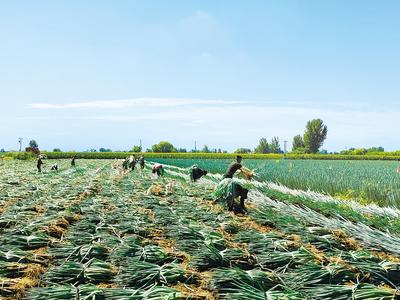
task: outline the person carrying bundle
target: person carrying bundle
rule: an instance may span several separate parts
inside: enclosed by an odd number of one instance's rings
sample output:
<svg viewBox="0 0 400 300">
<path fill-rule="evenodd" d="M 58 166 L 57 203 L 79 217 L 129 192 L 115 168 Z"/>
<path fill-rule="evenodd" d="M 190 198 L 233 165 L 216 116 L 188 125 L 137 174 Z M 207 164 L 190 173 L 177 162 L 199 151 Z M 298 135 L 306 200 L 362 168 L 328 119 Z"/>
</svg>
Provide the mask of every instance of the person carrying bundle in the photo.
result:
<svg viewBox="0 0 400 300">
<path fill-rule="evenodd" d="M 215 192 L 216 201 L 222 201 L 227 203 L 228 210 L 237 213 L 243 213 L 247 214 L 247 210 L 245 206 L 245 200 L 247 199 L 250 186 L 249 184 L 242 180 L 233 176 L 239 169 L 240 171 L 239 176 L 247 180 L 251 180 L 253 173 L 250 169 L 245 168 L 241 165 L 242 157 L 237 155 L 235 162 L 231 163 L 226 172 L 221 182 L 219 183 Z M 234 201 L 239 198 L 239 205 Z"/>
<path fill-rule="evenodd" d="M 233 178 L 233 176 L 238 170 L 242 169 L 242 163 L 241 165 L 242 157 L 243 156 L 238 156 L 240 155 L 236 156 L 236 160 L 230 164 L 224 176 L 224 178 Z"/>
<path fill-rule="evenodd" d="M 141 169 L 144 169 L 145 165 L 145 162 L 144 157 L 142 154 L 139 159 L 139 164 Z"/>
<path fill-rule="evenodd" d="M 203 176 L 207 174 L 208 172 L 205 170 L 200 169 L 197 165 L 193 165 L 190 169 L 190 177 L 192 182 L 195 182 Z"/>
<path fill-rule="evenodd" d="M 224 178 L 233 178 L 237 171 L 239 171 L 238 174 L 239 177 L 245 179 L 249 179 L 249 180 L 254 176 L 253 171 L 245 167 L 241 164 L 242 158 L 242 156 L 238 156 L 240 155 L 236 156 L 236 160 L 229 165 L 226 172 L 223 177 Z"/>
<path fill-rule="evenodd" d="M 159 176 L 163 176 L 165 172 L 164 173 L 164 169 L 163 166 L 164 165 L 156 163 L 158 164 L 154 164 L 152 168 L 152 172 L 153 174 L 157 174 Z"/>
<path fill-rule="evenodd" d="M 42 171 L 42 165 L 44 164 L 42 159 L 43 159 L 41 155 L 38 156 L 37 164 L 37 168 L 39 173 L 43 172 Z"/>
</svg>

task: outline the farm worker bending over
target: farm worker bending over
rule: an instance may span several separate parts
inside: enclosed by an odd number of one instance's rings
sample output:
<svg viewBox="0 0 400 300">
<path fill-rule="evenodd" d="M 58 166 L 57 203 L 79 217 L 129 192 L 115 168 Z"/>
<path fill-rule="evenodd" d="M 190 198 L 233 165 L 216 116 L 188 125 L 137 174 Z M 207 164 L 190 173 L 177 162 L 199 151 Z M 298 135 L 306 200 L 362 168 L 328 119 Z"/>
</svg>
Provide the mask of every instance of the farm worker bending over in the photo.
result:
<svg viewBox="0 0 400 300">
<path fill-rule="evenodd" d="M 236 161 L 229 166 L 225 175 L 221 182 L 218 184 L 215 194 L 216 201 L 222 201 L 227 203 L 228 210 L 241 213 L 247 213 L 244 203 L 247 198 L 250 186 L 247 182 L 235 177 L 234 179 L 233 176 L 236 172 L 236 171 L 240 170 L 240 176 L 250 181 L 254 173 L 241 165 L 242 156 L 237 156 Z M 238 197 L 240 201 L 238 205 L 235 201 Z"/>
<path fill-rule="evenodd" d="M 145 162 L 144 157 L 142 154 L 139 159 L 140 168 L 143 169 L 144 169 L 145 165 Z"/>
<path fill-rule="evenodd" d="M 58 164 L 56 163 L 52 165 L 51 170 L 58 171 Z"/>
<path fill-rule="evenodd" d="M 236 161 L 232 162 L 229 166 L 224 176 L 224 178 L 233 178 L 233 176 L 238 169 L 239 171 L 242 167 L 241 160 L 242 162 L 242 157 L 240 156 L 236 156 Z"/>
<path fill-rule="evenodd" d="M 74 167 L 75 167 L 76 163 L 75 165 L 75 161 L 77 157 L 75 154 L 72 158 L 71 162 L 71 166 Z"/>
<path fill-rule="evenodd" d="M 164 175 L 164 170 L 163 165 L 159 164 L 154 164 L 156 165 L 153 165 L 152 169 L 152 173 L 154 174 L 158 174 L 156 175 L 160 176 Z"/>
<path fill-rule="evenodd" d="M 40 155 L 39 154 L 37 162 L 37 166 L 38 172 L 42 172 L 42 164 L 43 166 L 42 156 Z"/>
<path fill-rule="evenodd" d="M 134 155 L 132 156 L 130 156 L 129 159 L 129 166 L 133 172 L 134 168 L 135 170 L 136 160 L 136 159 Z"/>
<path fill-rule="evenodd" d="M 200 169 L 197 165 L 193 165 L 190 169 L 190 175 L 191 181 L 195 182 L 203 176 L 207 174 L 208 172 L 205 170 Z"/>
<path fill-rule="evenodd" d="M 123 164 L 122 162 L 123 169 L 127 170 L 128 168 L 129 161 L 129 157 L 126 157 L 123 162 Z"/>
</svg>

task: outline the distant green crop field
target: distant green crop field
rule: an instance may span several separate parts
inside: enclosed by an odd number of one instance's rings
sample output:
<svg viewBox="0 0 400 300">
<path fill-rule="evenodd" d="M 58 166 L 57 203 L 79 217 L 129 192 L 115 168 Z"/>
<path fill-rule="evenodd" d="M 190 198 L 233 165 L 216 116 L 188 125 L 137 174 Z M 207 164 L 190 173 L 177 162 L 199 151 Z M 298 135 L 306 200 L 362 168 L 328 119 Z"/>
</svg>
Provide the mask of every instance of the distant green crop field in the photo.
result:
<svg viewBox="0 0 400 300">
<path fill-rule="evenodd" d="M 393 161 L 359 161 L 345 160 L 335 161 L 331 160 L 327 161 L 323 160 L 274 160 L 244 159 L 243 163 L 247 167 L 256 170 L 256 172 L 262 180 L 270 181 L 282 184 L 291 188 L 316 191 L 344 198 L 350 198 L 358 200 L 362 202 L 372 202 L 379 205 L 400 207 L 400 175 L 395 171 L 400 163 Z M 202 167 L 212 172 L 223 173 L 232 159 L 163 159 L 159 158 L 154 160 L 161 163 L 170 164 L 182 167 L 189 167 L 193 164 L 197 164 Z"/>
</svg>

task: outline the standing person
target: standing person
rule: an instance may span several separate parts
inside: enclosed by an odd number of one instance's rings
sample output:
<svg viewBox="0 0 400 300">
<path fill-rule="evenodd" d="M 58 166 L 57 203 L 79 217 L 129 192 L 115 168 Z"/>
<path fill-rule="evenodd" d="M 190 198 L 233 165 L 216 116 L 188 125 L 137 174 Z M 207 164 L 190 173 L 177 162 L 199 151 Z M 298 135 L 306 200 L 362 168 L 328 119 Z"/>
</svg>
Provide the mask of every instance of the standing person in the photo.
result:
<svg viewBox="0 0 400 300">
<path fill-rule="evenodd" d="M 130 167 L 132 171 L 136 168 L 135 167 L 137 160 L 136 162 L 136 158 L 133 154 L 133 156 L 130 156 L 129 167 Z"/>
<path fill-rule="evenodd" d="M 38 157 L 37 164 L 37 168 L 39 173 L 43 172 L 42 171 L 42 166 L 43 164 L 42 157 L 40 154 Z"/>
<path fill-rule="evenodd" d="M 140 168 L 143 169 L 144 169 L 145 165 L 145 162 L 144 157 L 142 154 L 139 159 Z"/>
<path fill-rule="evenodd" d="M 240 170 L 242 167 L 241 160 L 242 162 L 242 157 L 238 155 L 237 157 L 236 155 L 236 161 L 232 162 L 227 169 L 226 174 L 225 172 L 224 178 L 232 178 L 236 171 Z"/>
<path fill-rule="evenodd" d="M 75 161 L 77 157 L 77 155 L 74 155 L 72 158 L 71 162 L 71 166 L 74 167 L 75 167 L 76 164 Z"/>
<path fill-rule="evenodd" d="M 159 163 L 155 164 L 154 164 L 152 168 L 152 173 L 154 174 L 158 174 L 156 175 L 161 176 L 165 174 L 164 169 L 162 164 L 157 164 Z"/>
</svg>

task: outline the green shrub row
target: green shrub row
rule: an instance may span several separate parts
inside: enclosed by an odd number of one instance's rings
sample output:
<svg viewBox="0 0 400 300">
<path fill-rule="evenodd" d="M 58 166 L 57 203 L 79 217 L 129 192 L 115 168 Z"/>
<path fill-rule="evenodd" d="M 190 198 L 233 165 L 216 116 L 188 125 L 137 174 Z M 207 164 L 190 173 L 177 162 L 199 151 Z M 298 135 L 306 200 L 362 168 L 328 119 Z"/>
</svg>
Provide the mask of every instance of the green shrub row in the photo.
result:
<svg viewBox="0 0 400 300">
<path fill-rule="evenodd" d="M 26 160 L 30 160 L 35 158 L 36 156 L 34 153 L 30 152 L 5 152 L 1 154 L 0 153 L 0 158 L 4 159 L 8 159 L 13 160 L 11 159 Z"/>
<path fill-rule="evenodd" d="M 305 159 L 328 160 L 400 160 L 400 155 L 351 155 L 329 154 L 249 154 L 241 154 L 242 158 L 251 159 Z M 44 154 L 50 159 L 66 159 L 76 155 L 78 159 L 121 159 L 131 155 L 141 156 L 141 153 L 125 152 L 41 152 Z M 231 159 L 235 158 L 237 154 L 223 153 L 146 153 L 148 152 L 142 154 L 147 158 L 162 158 L 195 159 Z M 2 155 L 2 157 L 7 157 L 13 159 L 30 159 L 34 157 L 35 154 L 23 152 L 7 152 Z"/>
</svg>

